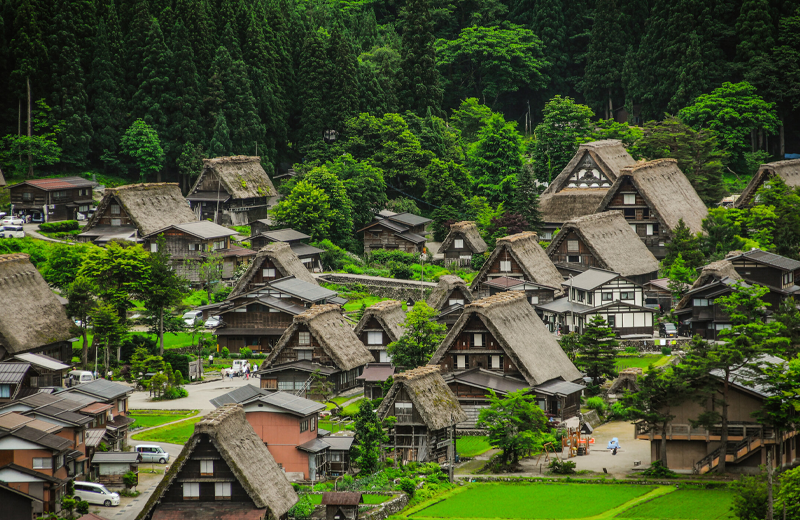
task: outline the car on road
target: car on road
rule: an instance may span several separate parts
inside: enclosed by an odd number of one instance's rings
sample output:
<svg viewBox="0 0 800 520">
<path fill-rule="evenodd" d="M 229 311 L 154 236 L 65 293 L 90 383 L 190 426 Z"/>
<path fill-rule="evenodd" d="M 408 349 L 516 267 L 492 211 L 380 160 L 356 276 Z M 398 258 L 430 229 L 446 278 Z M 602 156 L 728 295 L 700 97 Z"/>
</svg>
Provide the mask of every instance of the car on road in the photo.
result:
<svg viewBox="0 0 800 520">
<path fill-rule="evenodd" d="M 7 217 L 0 221 L 0 225 L 4 226 L 8 225 L 17 226 L 22 226 L 24 223 L 23 219 L 16 217 Z"/>
<path fill-rule="evenodd" d="M 668 322 L 659 324 L 659 331 L 660 337 L 665 338 L 674 338 L 678 337 L 678 332 L 677 328 L 675 324 L 670 322 Z"/>
<path fill-rule="evenodd" d="M 25 233 L 21 225 L 5 225 L 0 227 L 0 238 L 25 238 Z"/>
<path fill-rule="evenodd" d="M 197 324 L 202 322 L 202 318 L 203 314 L 202 311 L 187 311 L 182 317 L 186 327 L 192 328 Z"/>
<path fill-rule="evenodd" d="M 120 505 L 120 494 L 109 491 L 104 485 L 92 482 L 74 481 L 74 494 L 82 500 L 92 504 L 102 505 L 108 507 Z"/>
<path fill-rule="evenodd" d="M 134 447 L 136 452 L 140 453 L 143 462 L 157 462 L 162 464 L 166 464 L 171 456 L 158 445 L 138 445 Z"/>
<path fill-rule="evenodd" d="M 205 328 L 209 329 L 218 327 L 220 325 L 221 321 L 221 316 L 211 316 L 205 323 Z"/>
</svg>

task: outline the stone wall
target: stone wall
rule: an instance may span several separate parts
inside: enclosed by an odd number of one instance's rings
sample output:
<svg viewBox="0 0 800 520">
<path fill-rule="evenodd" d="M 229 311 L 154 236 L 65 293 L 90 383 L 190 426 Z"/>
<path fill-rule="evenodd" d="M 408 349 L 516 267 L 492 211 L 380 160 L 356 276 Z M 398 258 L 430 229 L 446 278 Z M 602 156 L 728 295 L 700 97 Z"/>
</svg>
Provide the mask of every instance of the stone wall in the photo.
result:
<svg viewBox="0 0 800 520">
<path fill-rule="evenodd" d="M 358 518 L 373 520 L 383 520 L 405 508 L 409 501 L 409 497 L 405 493 L 397 491 L 362 491 L 362 495 L 371 494 L 385 495 L 392 494 L 399 495 L 394 498 L 381 504 L 374 505 L 364 505 L 359 507 L 372 507 L 368 511 L 360 512 Z M 320 505 L 316 505 L 312 514 L 312 520 L 325 520 L 326 516 L 326 506 Z M 322 492 L 302 492 L 298 495 L 309 494 L 317 494 L 321 496 Z"/>
<path fill-rule="evenodd" d="M 638 340 L 617 340 L 621 351 L 628 347 L 634 347 L 640 352 L 656 353 L 661 352 L 662 347 L 661 343 L 661 339 L 643 339 Z M 666 344 L 662 346 L 668 347 L 673 350 L 680 350 L 693 341 L 689 338 L 682 338 L 678 339 L 668 338 L 664 338 Z"/>
<path fill-rule="evenodd" d="M 411 280 L 394 279 L 342 273 L 327 273 L 317 278 L 319 281 L 337 284 L 345 287 L 349 290 L 358 291 L 363 291 L 375 296 L 403 301 L 412 298 L 415 302 L 428 297 L 437 284 L 430 282 L 423 282 Z"/>
</svg>

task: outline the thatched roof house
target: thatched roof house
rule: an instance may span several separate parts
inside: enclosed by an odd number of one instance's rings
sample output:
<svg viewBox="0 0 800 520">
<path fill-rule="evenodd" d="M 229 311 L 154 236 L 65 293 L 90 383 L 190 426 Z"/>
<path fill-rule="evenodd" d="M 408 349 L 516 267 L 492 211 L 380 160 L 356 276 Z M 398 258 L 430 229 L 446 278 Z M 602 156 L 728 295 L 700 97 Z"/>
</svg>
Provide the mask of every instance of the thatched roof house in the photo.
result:
<svg viewBox="0 0 800 520">
<path fill-rule="evenodd" d="M 395 375 L 392 386 L 376 412 L 381 419 L 394 415 L 394 403 L 399 398 L 406 397 L 413 405 L 415 411 L 430 430 L 441 430 L 455 425 L 465 420 L 466 416 L 457 399 L 443 379 L 438 367 L 427 365 Z"/>
<path fill-rule="evenodd" d="M 737 208 L 743 208 L 751 205 L 755 202 L 756 193 L 771 176 L 779 175 L 789 187 L 795 188 L 800 186 L 800 159 L 794 159 L 762 164 L 758 171 L 752 178 L 745 189 L 733 205 Z"/>
<path fill-rule="evenodd" d="M 659 223 L 664 233 L 660 234 L 668 237 L 681 218 L 693 234 L 702 231 L 702 222 L 707 216 L 707 209 L 687 178 L 677 166 L 677 160 L 668 158 L 633 164 L 622 169 L 618 177 L 597 208 L 597 213 L 613 209 L 625 210 L 627 206 L 645 206 L 649 211 L 649 217 L 635 218 L 637 222 Z M 623 193 L 628 195 L 629 201 L 625 201 Z"/>
<path fill-rule="evenodd" d="M 681 299 L 676 306 L 676 310 L 685 309 L 692 299 L 692 293 L 699 289 L 712 283 L 724 280 L 735 282 L 743 279 L 736 270 L 733 264 L 729 259 L 736 256 L 742 252 L 734 251 L 727 254 L 728 258 L 710 263 L 703 267 L 700 274 L 686 293 Z"/>
<path fill-rule="evenodd" d="M 463 279 L 455 275 L 444 275 L 439 278 L 437 285 L 427 298 L 426 303 L 435 310 L 442 310 L 450 305 L 450 300 L 456 300 L 464 304 L 472 302 L 474 298 L 470 290 Z"/>
<path fill-rule="evenodd" d="M 471 221 L 463 221 L 452 224 L 448 234 L 438 249 L 438 254 L 443 254 L 446 265 L 453 262 L 457 262 L 462 265 L 471 262 L 472 255 L 481 255 L 487 251 L 488 247 L 479 232 L 475 222 Z"/>
<path fill-rule="evenodd" d="M 274 242 L 264 247 L 258 252 L 245 273 L 239 278 L 228 298 L 233 298 L 258 286 L 273 280 L 291 276 L 311 284 L 318 285 L 316 279 L 304 266 L 288 243 L 282 242 Z"/>
<path fill-rule="evenodd" d="M 406 320 L 406 313 L 402 310 L 402 302 L 394 300 L 385 300 L 374 304 L 366 309 L 363 315 L 357 324 L 354 330 L 355 334 L 359 336 L 367 329 L 376 324 L 372 320 L 376 322 L 388 336 L 387 341 L 392 342 L 396 341 L 404 334 L 404 328 L 400 326 Z"/>
<path fill-rule="evenodd" d="M 62 361 L 69 361 L 71 357 L 71 348 L 67 340 L 74 336 L 69 332 L 72 325 L 63 307 L 39 272 L 30 261 L 28 254 L 17 254 L 0 255 L 0 300 L 4 309 L 0 314 L 0 360 L 27 352 L 44 354 Z"/>
<path fill-rule="evenodd" d="M 495 248 L 471 284 L 470 288 L 473 293 L 486 292 L 482 286 L 483 282 L 489 279 L 502 276 L 513 277 L 554 288 L 557 296 L 561 294 L 561 285 L 563 278 L 550 259 L 538 242 L 538 235 L 534 232 L 524 232 L 497 239 Z"/>
<path fill-rule="evenodd" d="M 540 196 L 539 206 L 548 233 L 567 221 L 593 213 L 619 174 L 621 168 L 636 163 L 619 140 L 606 140 L 581 144 L 570 162 Z"/>
<path fill-rule="evenodd" d="M 609 211 L 582 217 L 566 223 L 548 247 L 547 254 L 556 265 L 566 264 L 580 266 L 584 269 L 588 267 L 597 267 L 618 273 L 638 283 L 643 283 L 657 277 L 659 263 L 627 222 L 620 211 Z"/>
<path fill-rule="evenodd" d="M 461 316 L 432 357 L 429 365 L 440 365 L 444 373 L 460 368 L 453 365 L 451 357 L 456 354 L 466 354 L 470 352 L 456 349 L 458 340 L 464 341 L 463 335 L 469 335 L 480 329 L 485 329 L 493 340 L 484 336 L 483 343 L 489 347 L 495 339 L 501 349 L 498 353 L 507 356 L 512 363 L 502 368 L 506 374 L 518 373 L 533 387 L 551 380 L 575 381 L 581 378 L 581 374 L 565 354 L 554 335 L 549 332 L 531 305 L 527 302 L 524 291 L 509 291 L 478 300 L 466 306 Z M 484 366 L 489 367 L 488 362 Z"/>
<path fill-rule="evenodd" d="M 195 425 L 194 433 L 156 488 L 139 514 L 136 520 L 187 520 L 221 518 L 281 518 L 298 500 L 297 495 L 265 445 L 248 422 L 241 404 L 229 404 L 221 407 L 207 415 Z M 223 502 L 213 502 L 214 496 L 219 494 L 220 483 L 227 483 L 227 499 Z M 212 460 L 211 475 L 201 472 L 201 461 Z M 187 485 L 197 486 L 197 499 L 188 501 L 183 498 L 195 490 L 187 489 Z M 234 481 L 218 477 L 232 474 Z M 205 500 L 210 494 L 212 501 Z"/>
<path fill-rule="evenodd" d="M 182 195 L 178 183 L 146 183 L 122 186 L 115 188 L 106 188 L 103 197 L 94 213 L 79 236 L 82 240 L 103 242 L 107 236 L 119 236 L 127 231 L 131 234 L 130 240 L 136 240 L 143 236 L 149 235 L 172 225 L 194 222 L 199 220 Z"/>
</svg>

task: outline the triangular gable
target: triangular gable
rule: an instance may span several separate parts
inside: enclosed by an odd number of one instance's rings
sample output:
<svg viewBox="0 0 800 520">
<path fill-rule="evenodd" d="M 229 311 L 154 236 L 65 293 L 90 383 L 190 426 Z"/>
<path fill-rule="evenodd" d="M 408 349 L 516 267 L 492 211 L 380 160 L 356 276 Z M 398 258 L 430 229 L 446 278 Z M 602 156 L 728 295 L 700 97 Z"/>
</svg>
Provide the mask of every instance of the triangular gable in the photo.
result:
<svg viewBox="0 0 800 520">
<path fill-rule="evenodd" d="M 579 158 L 578 162 L 567 175 L 560 175 L 558 179 L 559 183 L 557 191 L 565 189 L 605 189 L 610 188 L 614 180 L 608 174 L 604 172 L 605 168 L 602 168 L 589 150 L 583 150 L 583 156 Z"/>
<path fill-rule="evenodd" d="M 548 280 L 542 280 L 537 276 L 532 273 L 526 264 L 515 251 L 511 243 L 505 242 L 499 243 L 503 239 L 498 239 L 498 244 L 492 252 L 473 281 L 469 288 L 473 292 L 477 291 L 480 285 L 487 280 L 490 271 L 493 265 L 500 260 L 501 254 L 507 253 L 520 268 L 522 272 L 524 280 L 551 287 L 555 290 L 555 296 L 559 296 L 562 292 L 560 285 L 563 279 L 553 264 L 552 269 L 554 274 L 548 276 Z M 546 260 L 552 265 L 548 256 Z M 512 272 L 504 275 L 511 276 Z M 552 284 L 545 283 L 552 280 Z M 540 247 L 537 243 L 535 247 Z"/>
</svg>

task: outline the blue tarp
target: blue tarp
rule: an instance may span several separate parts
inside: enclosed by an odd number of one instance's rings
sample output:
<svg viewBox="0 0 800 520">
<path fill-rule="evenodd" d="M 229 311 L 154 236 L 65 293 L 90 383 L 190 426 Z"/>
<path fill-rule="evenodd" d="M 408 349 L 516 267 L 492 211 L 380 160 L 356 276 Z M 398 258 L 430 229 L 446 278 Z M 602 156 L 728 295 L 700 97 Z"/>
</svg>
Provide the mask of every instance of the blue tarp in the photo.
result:
<svg viewBox="0 0 800 520">
<path fill-rule="evenodd" d="M 609 441 L 607 448 L 608 449 L 620 448 L 618 438 L 614 437 L 611 441 Z"/>
</svg>

